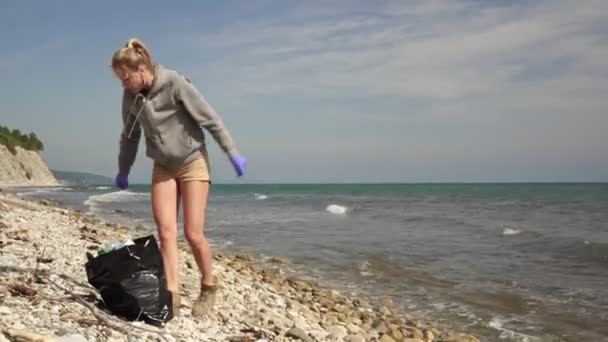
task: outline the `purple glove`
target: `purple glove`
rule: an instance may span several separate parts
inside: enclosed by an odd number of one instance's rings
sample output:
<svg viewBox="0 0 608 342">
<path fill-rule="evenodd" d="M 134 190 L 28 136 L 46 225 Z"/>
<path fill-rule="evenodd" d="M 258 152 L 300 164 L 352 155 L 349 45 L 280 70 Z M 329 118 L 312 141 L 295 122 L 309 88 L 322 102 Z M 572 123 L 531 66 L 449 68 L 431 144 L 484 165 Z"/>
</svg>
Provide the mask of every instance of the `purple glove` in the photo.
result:
<svg viewBox="0 0 608 342">
<path fill-rule="evenodd" d="M 247 161 L 245 157 L 238 155 L 230 157 L 230 160 L 237 175 L 239 177 L 243 175 L 245 170 L 245 166 Z"/>
<path fill-rule="evenodd" d="M 124 190 L 128 188 L 128 175 L 122 174 L 120 174 L 120 173 L 116 175 L 115 181 L 115 185 L 119 188 L 123 190 Z"/>
</svg>

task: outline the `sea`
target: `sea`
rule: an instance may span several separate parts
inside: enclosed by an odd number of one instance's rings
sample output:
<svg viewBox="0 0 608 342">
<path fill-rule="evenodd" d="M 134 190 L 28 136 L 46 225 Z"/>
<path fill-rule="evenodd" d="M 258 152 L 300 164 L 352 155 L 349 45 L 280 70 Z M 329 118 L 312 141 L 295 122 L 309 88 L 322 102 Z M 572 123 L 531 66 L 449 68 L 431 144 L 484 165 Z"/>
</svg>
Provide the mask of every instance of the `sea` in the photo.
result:
<svg viewBox="0 0 608 342">
<path fill-rule="evenodd" d="M 345 293 L 367 297 L 370 303 L 379 306 L 388 299 L 414 318 L 479 336 L 482 341 L 608 341 L 608 183 L 462 183 L 450 184 L 433 183 L 429 184 L 214 184 L 211 188 L 205 231 L 215 251 L 244 251 L 262 259 L 278 256 L 289 259 L 288 271 Z M 133 234 L 156 233 L 150 210 L 150 185 L 135 185 L 125 192 L 104 184 L 96 185 L 19 189 L 25 197 L 52 199 L 72 208 L 98 215 L 109 221 L 139 227 Z"/>
</svg>

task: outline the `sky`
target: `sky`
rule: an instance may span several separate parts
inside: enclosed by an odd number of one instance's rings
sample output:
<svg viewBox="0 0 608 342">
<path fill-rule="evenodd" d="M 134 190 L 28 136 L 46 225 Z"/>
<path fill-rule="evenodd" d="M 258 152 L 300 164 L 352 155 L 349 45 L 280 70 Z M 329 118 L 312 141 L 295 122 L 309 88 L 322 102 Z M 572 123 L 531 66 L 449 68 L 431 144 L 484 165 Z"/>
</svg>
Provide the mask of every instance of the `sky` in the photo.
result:
<svg viewBox="0 0 608 342">
<path fill-rule="evenodd" d="M 154 61 L 188 76 L 220 115 L 248 162 L 246 177 L 237 180 L 226 156 L 207 133 L 213 177 L 218 182 L 433 182 L 608 181 L 608 0 L 472 1 L 468 0 L 356 1 L 270 1 L 98 1 L 21 1 L 0 1 L 0 125 L 36 133 L 45 144 L 43 158 L 52 169 L 89 172 L 113 177 L 117 169 L 118 141 L 122 126 L 120 111 L 122 88 L 109 69 L 111 55 L 131 37 L 140 38 L 151 51 Z M 130 182 L 149 183 L 151 164 L 142 139 Z"/>
</svg>

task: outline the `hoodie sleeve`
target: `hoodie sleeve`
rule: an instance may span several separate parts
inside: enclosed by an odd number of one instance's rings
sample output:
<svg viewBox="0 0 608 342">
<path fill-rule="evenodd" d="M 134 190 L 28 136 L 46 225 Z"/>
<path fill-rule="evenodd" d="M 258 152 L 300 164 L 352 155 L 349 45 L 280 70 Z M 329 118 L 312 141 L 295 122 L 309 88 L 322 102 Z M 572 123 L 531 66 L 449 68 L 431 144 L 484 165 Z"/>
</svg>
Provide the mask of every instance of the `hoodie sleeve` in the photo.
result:
<svg viewBox="0 0 608 342">
<path fill-rule="evenodd" d="M 230 156 L 234 156 L 239 154 L 234 141 L 224 124 L 221 118 L 191 82 L 182 75 L 178 75 L 174 82 L 174 90 L 177 101 L 183 105 L 185 109 L 199 125 L 208 131 L 224 152 Z"/>
<path fill-rule="evenodd" d="M 120 149 L 119 152 L 118 161 L 119 173 L 128 175 L 135 160 L 141 135 L 141 131 L 139 123 L 131 112 L 131 108 L 133 100 L 129 98 L 126 94 L 123 94 L 122 109 L 123 129 L 120 136 L 119 145 Z"/>
</svg>

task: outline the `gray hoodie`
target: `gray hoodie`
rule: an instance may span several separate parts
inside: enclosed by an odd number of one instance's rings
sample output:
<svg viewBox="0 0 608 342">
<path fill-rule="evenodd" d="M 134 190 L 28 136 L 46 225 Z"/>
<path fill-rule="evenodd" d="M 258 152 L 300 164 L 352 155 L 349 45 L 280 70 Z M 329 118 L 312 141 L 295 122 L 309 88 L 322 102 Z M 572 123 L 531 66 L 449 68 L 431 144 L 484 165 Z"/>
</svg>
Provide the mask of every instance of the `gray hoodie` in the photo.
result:
<svg viewBox="0 0 608 342">
<path fill-rule="evenodd" d="M 123 129 L 120 139 L 120 149 L 118 161 L 120 174 L 129 174 L 136 157 L 142 128 L 144 132 L 146 144 L 146 155 L 157 162 L 169 168 L 176 168 L 193 160 L 200 155 L 200 149 L 206 144 L 203 128 L 210 132 L 214 139 L 225 153 L 231 156 L 238 154 L 234 141 L 224 125 L 220 117 L 206 101 L 202 94 L 182 75 L 175 71 L 158 65 L 156 71 L 155 79 L 151 88 L 148 92 L 135 95 L 125 91 L 123 95 L 122 107 Z"/>
</svg>

